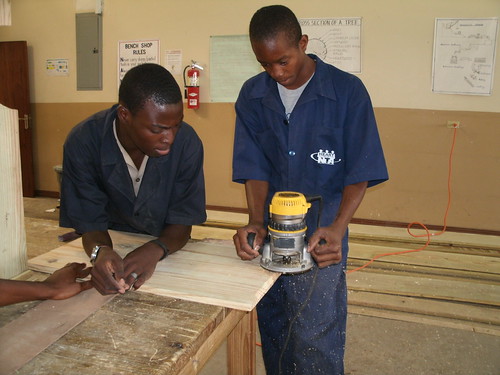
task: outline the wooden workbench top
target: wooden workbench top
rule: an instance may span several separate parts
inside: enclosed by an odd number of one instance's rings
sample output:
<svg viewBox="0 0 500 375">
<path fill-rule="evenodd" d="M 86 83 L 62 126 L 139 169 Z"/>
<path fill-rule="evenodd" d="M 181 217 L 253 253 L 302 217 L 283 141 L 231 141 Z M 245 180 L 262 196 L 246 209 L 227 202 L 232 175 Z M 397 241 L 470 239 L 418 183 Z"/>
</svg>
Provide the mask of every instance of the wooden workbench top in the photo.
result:
<svg viewBox="0 0 500 375">
<path fill-rule="evenodd" d="M 189 363 L 206 340 L 220 325 L 228 315 L 236 311 L 226 308 L 138 292 L 130 292 L 122 296 L 115 297 L 73 329 L 21 368 L 16 374 L 65 374 L 93 375 L 106 373 L 113 374 L 133 374 L 137 375 L 166 374 L 177 374 L 187 366 L 196 366 L 196 363 Z M 19 304 L 0 309 L 11 313 L 0 315 L 0 326 L 10 321 L 12 317 L 37 304 Z"/>
</svg>

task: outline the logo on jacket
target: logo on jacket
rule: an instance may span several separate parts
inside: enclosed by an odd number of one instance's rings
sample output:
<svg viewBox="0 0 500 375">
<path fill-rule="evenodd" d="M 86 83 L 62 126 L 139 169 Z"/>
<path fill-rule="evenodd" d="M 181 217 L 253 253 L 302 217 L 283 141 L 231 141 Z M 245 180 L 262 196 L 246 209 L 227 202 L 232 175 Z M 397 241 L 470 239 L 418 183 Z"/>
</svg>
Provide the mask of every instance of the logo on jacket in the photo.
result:
<svg viewBox="0 0 500 375">
<path fill-rule="evenodd" d="M 323 151 L 321 148 L 319 151 L 310 155 L 310 157 L 314 160 L 319 164 L 329 165 L 333 165 L 341 161 L 341 159 L 335 159 L 335 153 L 332 149 L 332 151 L 327 150 Z"/>
</svg>

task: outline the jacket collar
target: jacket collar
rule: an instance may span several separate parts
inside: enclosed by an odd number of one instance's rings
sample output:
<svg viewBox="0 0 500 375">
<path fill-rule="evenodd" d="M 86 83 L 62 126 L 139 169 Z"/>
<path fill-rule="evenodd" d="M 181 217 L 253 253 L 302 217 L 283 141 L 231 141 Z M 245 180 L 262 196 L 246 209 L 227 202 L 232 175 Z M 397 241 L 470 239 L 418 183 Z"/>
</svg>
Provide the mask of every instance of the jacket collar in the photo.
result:
<svg viewBox="0 0 500 375">
<path fill-rule="evenodd" d="M 161 172 L 162 165 L 169 160 L 170 154 L 158 158 L 150 157 L 148 161 L 139 192 L 136 198 L 128 170 L 114 135 L 113 132 L 113 123 L 116 117 L 118 105 L 114 105 L 105 115 L 104 126 L 104 130 L 102 134 L 101 153 L 101 160 L 104 176 L 108 183 L 116 189 L 131 202 L 134 203 L 136 208 L 146 203 L 155 190 L 148 187 L 156 187 L 160 186 L 163 174 Z M 182 130 L 182 126 L 177 135 L 178 138 Z"/>
<path fill-rule="evenodd" d="M 315 54 L 308 54 L 316 63 L 316 67 L 314 75 L 298 101 L 297 105 L 313 100 L 320 96 L 336 101 L 337 98 L 334 83 L 331 79 L 328 73 L 329 66 L 320 59 Z M 274 111 L 279 113 L 283 112 L 283 105 L 278 91 L 276 82 L 265 72 L 262 72 L 264 83 L 263 86 L 258 85 L 254 87 L 250 95 L 251 98 L 262 98 L 262 104 Z"/>
</svg>

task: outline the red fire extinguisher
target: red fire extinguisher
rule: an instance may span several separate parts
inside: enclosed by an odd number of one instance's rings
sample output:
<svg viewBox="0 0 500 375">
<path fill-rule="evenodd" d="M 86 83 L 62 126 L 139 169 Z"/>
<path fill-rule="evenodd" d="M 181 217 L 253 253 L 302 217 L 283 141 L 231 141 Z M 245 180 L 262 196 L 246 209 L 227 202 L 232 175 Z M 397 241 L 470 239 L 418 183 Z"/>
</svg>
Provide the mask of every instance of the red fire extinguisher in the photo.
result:
<svg viewBox="0 0 500 375">
<path fill-rule="evenodd" d="M 203 67 L 199 66 L 196 62 L 192 60 L 192 64 L 189 65 L 184 68 L 184 75 L 185 97 L 187 100 L 187 104 L 188 108 L 193 109 L 199 108 L 199 81 L 200 71 L 203 70 Z M 186 69 L 187 71 L 187 76 L 188 82 L 186 82 Z"/>
</svg>

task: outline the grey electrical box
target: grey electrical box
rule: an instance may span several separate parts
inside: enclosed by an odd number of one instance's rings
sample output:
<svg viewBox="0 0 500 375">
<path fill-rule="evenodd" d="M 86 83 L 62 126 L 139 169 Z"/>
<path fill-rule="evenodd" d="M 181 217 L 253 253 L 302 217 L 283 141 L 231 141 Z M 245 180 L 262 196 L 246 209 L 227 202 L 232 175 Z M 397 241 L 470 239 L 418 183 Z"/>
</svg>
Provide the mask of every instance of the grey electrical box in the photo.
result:
<svg viewBox="0 0 500 375">
<path fill-rule="evenodd" d="M 76 16 L 76 42 L 77 64 L 77 90 L 102 90 L 102 15 L 93 13 L 78 13 Z"/>
</svg>

